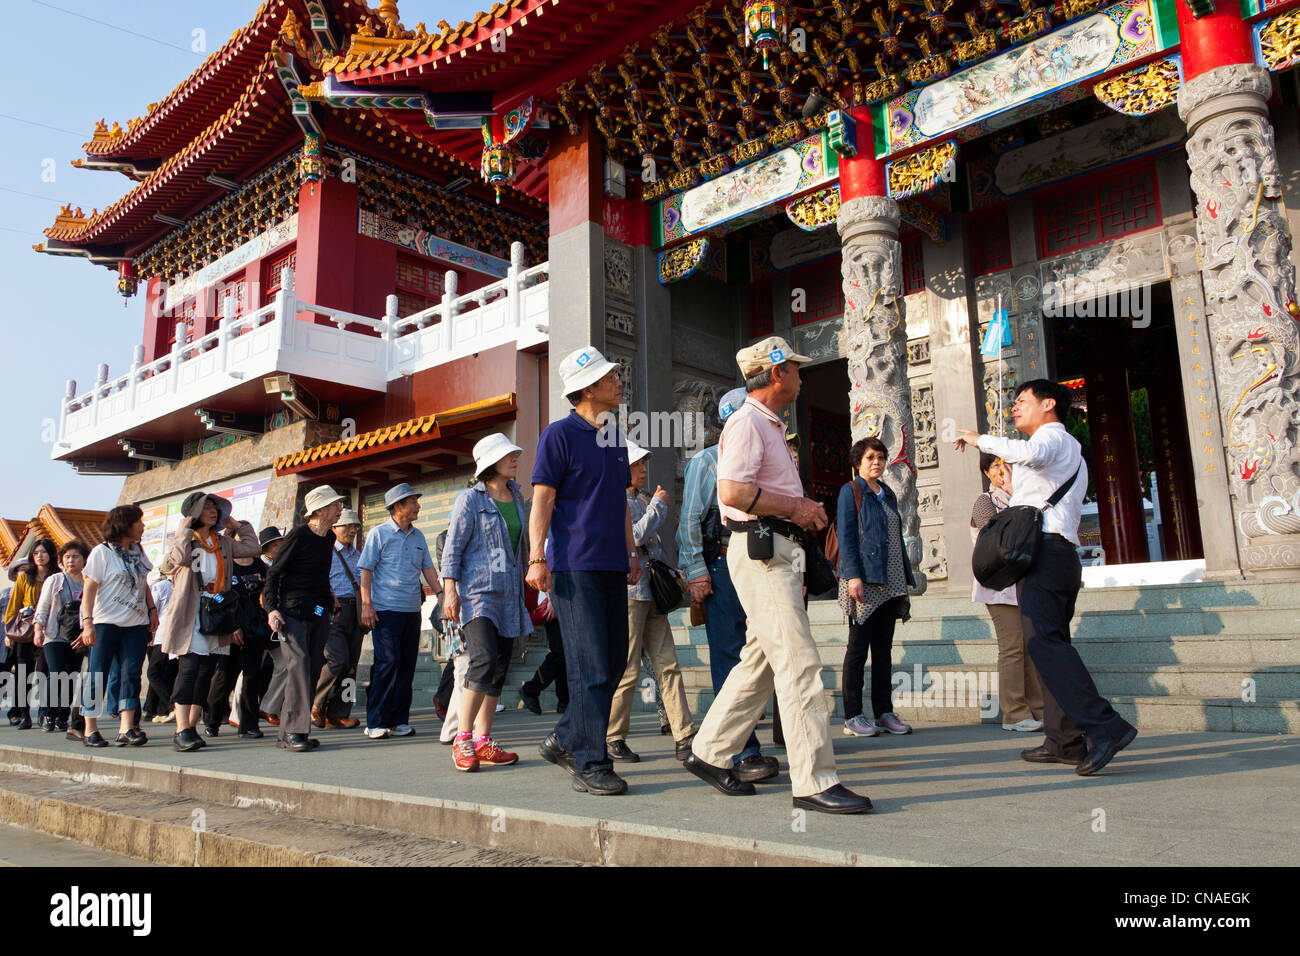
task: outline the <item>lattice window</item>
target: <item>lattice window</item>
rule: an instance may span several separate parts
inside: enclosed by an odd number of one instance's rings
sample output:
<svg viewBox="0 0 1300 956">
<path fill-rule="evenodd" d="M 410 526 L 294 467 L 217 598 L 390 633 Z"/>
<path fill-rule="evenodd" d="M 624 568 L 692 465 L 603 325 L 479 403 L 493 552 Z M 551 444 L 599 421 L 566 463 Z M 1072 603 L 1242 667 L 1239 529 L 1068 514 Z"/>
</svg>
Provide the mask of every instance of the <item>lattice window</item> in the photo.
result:
<svg viewBox="0 0 1300 956">
<path fill-rule="evenodd" d="M 1010 242 L 1008 221 L 1005 207 L 998 207 L 971 214 L 968 219 L 969 242 L 972 253 L 972 273 L 978 276 L 1010 268 L 1011 264 Z"/>
<path fill-rule="evenodd" d="M 1157 226 L 1161 220 L 1153 165 L 1145 164 L 1117 175 L 1111 170 L 1102 176 L 1072 183 L 1070 187 L 1042 197 L 1037 206 L 1038 232 L 1040 255 L 1048 256 L 1091 245 Z"/>
<path fill-rule="evenodd" d="M 793 313 L 794 325 L 809 324 L 843 314 L 843 297 L 840 264 L 839 258 L 832 258 L 800 269 L 791 274 L 792 305 L 799 304 L 798 290 L 803 290 L 802 303 L 805 309 Z"/>
<path fill-rule="evenodd" d="M 262 305 L 273 301 L 275 294 L 281 289 L 282 270 L 288 268 L 296 273 L 296 248 L 275 256 L 264 269 L 263 284 Z"/>
<path fill-rule="evenodd" d="M 774 319 L 772 297 L 772 284 L 770 279 L 763 279 L 750 284 L 749 334 L 752 341 L 771 334 L 774 330 Z"/>
<path fill-rule="evenodd" d="M 426 309 L 441 302 L 445 287 L 445 269 L 435 264 L 400 255 L 397 261 L 396 284 L 396 293 L 398 300 L 398 315 L 403 318 Z"/>
<path fill-rule="evenodd" d="M 903 238 L 902 249 L 903 291 L 905 295 L 920 291 L 925 288 L 925 277 L 922 256 L 921 236 L 917 233 Z"/>
</svg>

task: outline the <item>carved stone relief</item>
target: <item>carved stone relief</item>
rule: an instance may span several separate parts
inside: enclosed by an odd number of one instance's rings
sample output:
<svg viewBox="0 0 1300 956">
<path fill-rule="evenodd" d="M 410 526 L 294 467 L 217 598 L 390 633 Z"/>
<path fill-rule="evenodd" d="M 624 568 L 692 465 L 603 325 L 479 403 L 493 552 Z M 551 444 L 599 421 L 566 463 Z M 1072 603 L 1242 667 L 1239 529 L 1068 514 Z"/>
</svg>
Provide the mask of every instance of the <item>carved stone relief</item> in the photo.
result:
<svg viewBox="0 0 1300 956">
<path fill-rule="evenodd" d="M 933 388 L 927 383 L 912 388 L 911 396 L 916 448 L 915 463 L 918 468 L 927 468 L 936 467 L 938 463 L 937 438 Z"/>
<path fill-rule="evenodd" d="M 946 541 L 943 534 L 940 532 L 926 536 L 924 544 L 924 555 L 920 563 L 921 572 L 929 579 L 947 579 L 948 575 L 946 548 Z"/>
<path fill-rule="evenodd" d="M 1196 201 L 1196 222 L 1202 277 L 1223 425 L 1239 527 L 1252 545 L 1270 545 L 1267 536 L 1300 534 L 1300 331 L 1291 240 L 1282 200 L 1281 172 L 1266 103 L 1272 87 L 1266 70 L 1251 64 L 1216 68 L 1188 82 L 1180 92 L 1179 111 L 1190 129 L 1186 147 Z M 1299 563 L 1294 545 L 1273 550 L 1268 559 L 1294 566 Z"/>
<path fill-rule="evenodd" d="M 687 452 L 692 453 L 717 443 L 720 433 L 717 423 L 717 408 L 722 396 L 733 387 L 688 377 L 676 377 L 673 384 L 674 410 L 682 416 L 684 447 L 677 456 L 677 474 L 683 476 Z"/>
<path fill-rule="evenodd" d="M 630 306 L 633 300 L 633 271 L 632 254 L 629 247 L 607 237 L 604 244 L 605 286 L 607 297 L 623 304 Z"/>
<path fill-rule="evenodd" d="M 816 362 L 825 361 L 841 357 L 840 333 L 842 325 L 842 317 L 837 317 L 793 328 L 794 347 L 800 353 L 808 356 Z"/>
</svg>

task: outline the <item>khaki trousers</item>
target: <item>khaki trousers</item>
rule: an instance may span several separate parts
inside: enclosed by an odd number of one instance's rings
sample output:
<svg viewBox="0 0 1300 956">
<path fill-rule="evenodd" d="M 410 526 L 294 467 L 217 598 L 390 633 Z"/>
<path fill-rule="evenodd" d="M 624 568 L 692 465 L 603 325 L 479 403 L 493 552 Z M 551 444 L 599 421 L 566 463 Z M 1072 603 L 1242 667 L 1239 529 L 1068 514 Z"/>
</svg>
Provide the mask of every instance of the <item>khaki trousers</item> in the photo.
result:
<svg viewBox="0 0 1300 956">
<path fill-rule="evenodd" d="M 838 784 L 822 675 L 822 665 L 802 599 L 803 573 L 792 565 L 803 565 L 802 548 L 783 535 L 774 535 L 774 557 L 766 562 L 748 558 L 747 533 L 733 533 L 727 557 L 731 579 L 747 618 L 747 638 L 735 667 L 731 670 L 707 714 L 692 746 L 696 757 L 717 768 L 730 768 L 733 756 L 743 749 L 775 689 L 785 736 L 793 795 L 805 798 Z"/>
<path fill-rule="evenodd" d="M 464 651 L 455 657 L 453 662 L 448 662 L 445 666 L 453 667 L 453 690 L 448 704 L 446 717 L 443 722 L 439 737 L 441 744 L 453 743 L 459 731 L 459 716 L 462 688 L 469 668 L 469 656 Z"/>
<path fill-rule="evenodd" d="M 675 740 L 680 741 L 690 736 L 694 728 L 669 622 L 666 616 L 658 611 L 653 601 L 628 599 L 629 638 L 627 666 L 613 696 L 606 738 L 607 742 L 626 740 L 629 732 L 632 704 L 639 682 L 643 649 L 649 656 L 659 683 L 662 700 Z"/>
<path fill-rule="evenodd" d="M 1036 668 L 1026 651 L 1019 608 L 1014 605 L 988 604 L 987 608 L 993 623 L 998 646 L 998 695 L 1005 722 L 1012 723 L 1031 718 L 1041 719 L 1044 704 L 1042 691 Z"/>
</svg>

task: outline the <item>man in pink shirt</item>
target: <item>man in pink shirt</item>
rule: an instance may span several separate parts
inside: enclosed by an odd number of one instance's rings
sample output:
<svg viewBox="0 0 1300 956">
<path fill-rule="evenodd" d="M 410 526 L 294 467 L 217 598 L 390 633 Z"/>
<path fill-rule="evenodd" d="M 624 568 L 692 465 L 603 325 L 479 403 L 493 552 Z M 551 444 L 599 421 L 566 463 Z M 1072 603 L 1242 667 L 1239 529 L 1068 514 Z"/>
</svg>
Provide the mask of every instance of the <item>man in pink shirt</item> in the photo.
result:
<svg viewBox="0 0 1300 956">
<path fill-rule="evenodd" d="M 727 677 L 694 740 L 685 767 L 726 795 L 755 794 L 754 784 L 740 781 L 732 771 L 732 756 L 742 749 L 775 689 L 787 740 L 794 807 L 832 813 L 861 813 L 871 810 L 870 800 L 841 786 L 836 772 L 819 656 L 803 602 L 804 532 L 820 530 L 828 523 L 823 505 L 804 496 L 798 472 L 786 442 L 786 427 L 778 412 L 795 401 L 800 388 L 799 365 L 811 359 L 795 353 L 784 339 L 773 336 L 736 353 L 748 394 L 745 404 L 728 418 L 721 438 L 717 470 L 719 507 L 732 536 L 727 555 L 729 573 L 747 617 L 747 638 L 738 662 Z"/>
</svg>

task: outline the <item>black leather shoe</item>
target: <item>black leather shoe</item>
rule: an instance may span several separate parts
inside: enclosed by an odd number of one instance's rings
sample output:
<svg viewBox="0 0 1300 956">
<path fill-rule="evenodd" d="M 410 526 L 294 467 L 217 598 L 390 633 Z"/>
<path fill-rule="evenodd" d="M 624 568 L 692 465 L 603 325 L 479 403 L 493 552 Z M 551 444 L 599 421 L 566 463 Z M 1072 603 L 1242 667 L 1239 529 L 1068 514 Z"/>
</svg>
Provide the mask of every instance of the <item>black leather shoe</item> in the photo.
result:
<svg viewBox="0 0 1300 956">
<path fill-rule="evenodd" d="M 1048 750 L 1045 744 L 1038 747 L 1021 751 L 1020 755 L 1023 760 L 1035 763 L 1061 763 L 1076 766 L 1080 761 L 1058 755 Z"/>
<path fill-rule="evenodd" d="M 821 812 L 835 814 L 854 814 L 870 812 L 872 808 L 871 801 L 865 796 L 854 793 L 839 783 L 822 792 L 808 797 L 793 797 L 793 807 Z"/>
<path fill-rule="evenodd" d="M 1094 774 L 1106 766 L 1116 754 L 1134 740 L 1137 735 L 1137 729 L 1129 725 L 1128 730 L 1118 737 L 1108 738 L 1099 743 L 1094 745 L 1092 739 L 1088 737 L 1088 752 L 1083 761 L 1076 766 L 1076 774 L 1083 776 Z"/>
<path fill-rule="evenodd" d="M 692 751 L 692 744 L 696 735 L 693 731 L 689 736 L 681 740 L 675 742 L 675 756 L 678 761 L 685 761 Z"/>
<path fill-rule="evenodd" d="M 618 740 L 606 744 L 606 749 L 610 759 L 617 761 L 635 763 L 641 760 L 640 756 L 631 750 L 623 740 Z"/>
<path fill-rule="evenodd" d="M 574 774 L 572 785 L 573 789 L 580 792 L 586 792 L 596 795 L 618 795 L 626 793 L 628 789 L 626 782 L 611 770 L 601 769 L 584 773 L 578 772 Z"/>
<path fill-rule="evenodd" d="M 129 737 L 126 733 L 119 733 L 115 740 L 114 745 L 118 747 L 123 747 L 128 746 L 132 743 Z"/>
<path fill-rule="evenodd" d="M 740 781 L 748 783 L 755 783 L 764 782 L 775 778 L 779 775 L 780 767 L 779 761 L 776 757 L 761 755 L 753 755 L 743 759 L 733 767 L 733 772 Z"/>
<path fill-rule="evenodd" d="M 720 792 L 729 796 L 744 795 L 753 795 L 757 792 L 752 784 L 740 781 L 730 769 L 718 768 L 706 763 L 692 753 L 686 757 L 684 764 L 685 768 L 703 780 L 709 783 Z"/>
<path fill-rule="evenodd" d="M 320 741 L 316 738 L 312 738 L 308 737 L 307 741 L 310 748 L 313 750 L 317 749 L 320 745 Z"/>
<path fill-rule="evenodd" d="M 176 751 L 181 752 L 193 752 L 202 748 L 204 744 L 202 740 L 192 727 L 174 734 L 173 741 L 173 746 Z"/>
<path fill-rule="evenodd" d="M 571 774 L 576 774 L 576 769 L 573 756 L 562 748 L 555 734 L 551 733 L 539 747 L 539 755 L 545 760 L 562 768 Z"/>
<path fill-rule="evenodd" d="M 32 726 L 32 722 L 29 716 L 23 716 L 16 725 L 17 729 L 21 730 L 30 729 Z"/>
<path fill-rule="evenodd" d="M 207 737 L 214 738 L 219 736 L 220 726 L 208 725 L 204 727 L 203 734 Z"/>
<path fill-rule="evenodd" d="M 284 738 L 277 739 L 277 747 L 281 749 L 286 749 L 295 752 L 309 752 L 313 749 L 310 744 L 305 734 L 291 734 Z"/>
<path fill-rule="evenodd" d="M 88 747 L 93 747 L 97 748 L 109 746 L 108 741 L 104 739 L 102 735 L 97 731 L 83 737 L 83 744 Z"/>
<path fill-rule="evenodd" d="M 21 722 L 22 718 L 18 716 L 10 716 L 9 719 L 9 724 L 13 727 L 17 727 Z"/>
<path fill-rule="evenodd" d="M 521 705 L 535 715 L 542 715 L 542 710 L 538 696 L 534 694 L 529 693 L 521 687 L 520 694 L 520 701 Z"/>
<path fill-rule="evenodd" d="M 264 737 L 264 733 L 259 729 L 255 728 L 250 730 L 240 730 L 238 733 L 238 737 L 245 739 L 260 739 Z"/>
<path fill-rule="evenodd" d="M 148 736 L 137 728 L 132 728 L 124 735 L 127 739 L 128 745 L 133 746 L 144 746 L 148 741 Z"/>
</svg>

